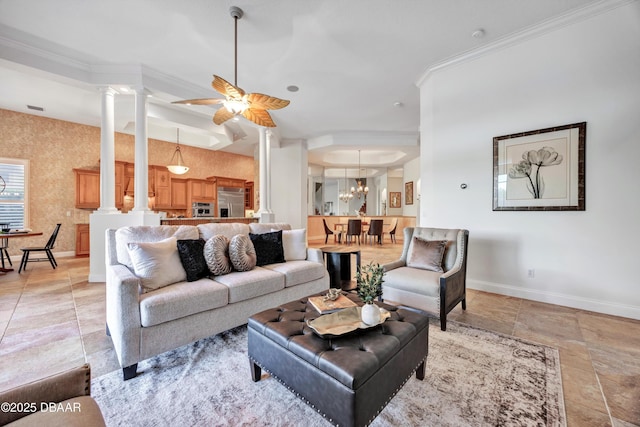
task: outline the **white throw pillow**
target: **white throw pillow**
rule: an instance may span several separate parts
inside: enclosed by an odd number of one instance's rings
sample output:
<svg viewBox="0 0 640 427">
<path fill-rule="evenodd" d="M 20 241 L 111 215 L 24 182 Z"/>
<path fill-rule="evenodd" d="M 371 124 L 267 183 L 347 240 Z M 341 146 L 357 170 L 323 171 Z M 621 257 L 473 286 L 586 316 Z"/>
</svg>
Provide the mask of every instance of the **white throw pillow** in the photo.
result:
<svg viewBox="0 0 640 427">
<path fill-rule="evenodd" d="M 282 239 L 285 261 L 301 260 L 305 260 L 307 257 L 306 229 L 297 229 L 293 230 L 282 230 Z"/>
<path fill-rule="evenodd" d="M 127 243 L 127 247 L 128 253 L 131 259 L 135 275 L 141 279 L 144 290 L 147 291 L 157 289 L 168 285 L 186 280 L 186 273 L 182 265 L 177 248 L 177 237 L 171 237 L 160 241 L 152 242 Z"/>
</svg>

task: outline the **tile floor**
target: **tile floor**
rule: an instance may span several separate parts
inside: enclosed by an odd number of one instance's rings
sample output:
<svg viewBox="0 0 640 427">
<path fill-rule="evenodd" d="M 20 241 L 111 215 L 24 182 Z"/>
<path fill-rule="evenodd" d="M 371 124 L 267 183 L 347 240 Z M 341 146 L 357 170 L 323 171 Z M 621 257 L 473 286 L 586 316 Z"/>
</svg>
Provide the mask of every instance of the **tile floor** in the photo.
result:
<svg viewBox="0 0 640 427">
<path fill-rule="evenodd" d="M 560 352 L 566 411 L 569 426 L 640 426 L 640 321 L 633 320 L 472 290 L 468 290 L 466 313 L 459 306 L 450 313 L 450 319 L 494 331 L 557 347 Z M 93 376 L 99 376 L 119 368 L 110 340 L 105 334 L 104 283 L 87 283 L 89 267 L 88 258 L 59 258 L 59 269 L 54 270 L 46 263 L 30 264 L 27 272 L 19 275 L 14 271 L 0 277 L 0 391 L 87 362 L 91 363 Z M 397 259 L 401 251 L 401 243 L 387 243 L 382 246 L 361 245 L 363 263 L 374 261 L 382 263 Z M 312 242 L 312 246 L 323 246 L 322 242 Z"/>
</svg>

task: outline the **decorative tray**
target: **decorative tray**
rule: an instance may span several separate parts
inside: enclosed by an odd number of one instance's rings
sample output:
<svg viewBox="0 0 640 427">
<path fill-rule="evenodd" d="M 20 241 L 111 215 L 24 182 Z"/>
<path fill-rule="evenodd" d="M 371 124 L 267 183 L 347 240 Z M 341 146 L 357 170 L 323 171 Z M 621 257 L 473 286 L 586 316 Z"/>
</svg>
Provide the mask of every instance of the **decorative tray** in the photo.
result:
<svg viewBox="0 0 640 427">
<path fill-rule="evenodd" d="M 385 322 L 390 316 L 390 312 L 384 308 L 380 308 L 381 319 L 379 323 L 374 325 L 368 325 L 361 321 L 361 307 L 351 307 L 329 314 L 323 315 L 314 319 L 307 321 L 307 325 L 318 335 L 324 338 L 339 336 L 352 332 L 359 329 L 369 329 Z"/>
</svg>

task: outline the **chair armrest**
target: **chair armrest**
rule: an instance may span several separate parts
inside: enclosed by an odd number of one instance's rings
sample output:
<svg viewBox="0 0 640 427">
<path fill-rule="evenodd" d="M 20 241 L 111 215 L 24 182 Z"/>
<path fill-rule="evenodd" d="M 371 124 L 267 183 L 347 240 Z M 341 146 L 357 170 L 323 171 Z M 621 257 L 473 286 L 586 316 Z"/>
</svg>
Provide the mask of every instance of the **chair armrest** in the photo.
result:
<svg viewBox="0 0 640 427">
<path fill-rule="evenodd" d="M 316 248 L 307 248 L 307 260 L 310 261 L 319 263 L 324 264 L 324 260 L 323 255 L 321 250 Z"/>
<path fill-rule="evenodd" d="M 385 272 L 401 267 L 403 267 L 407 264 L 401 259 L 400 259 L 384 265 L 383 264 L 383 269 Z"/>
<path fill-rule="evenodd" d="M 0 393 L 0 403 L 14 403 L 22 405 L 26 410 L 21 412 L 4 411 L 0 411 L 0 425 L 4 425 L 21 418 L 41 409 L 41 403 L 60 402 L 76 397 L 90 395 L 90 367 L 88 363 L 82 366 L 29 383 Z"/>
<path fill-rule="evenodd" d="M 455 301 L 465 294 L 466 290 L 465 270 L 459 267 L 450 270 L 440 276 L 440 285 L 441 291 L 444 291 L 444 295 L 441 295 L 441 299 L 443 297 L 447 307 L 454 301 Z"/>
<path fill-rule="evenodd" d="M 107 279 L 106 284 L 106 318 L 112 340 L 122 368 L 139 362 L 139 354 L 141 327 L 141 320 L 139 299 L 140 279 L 133 274 L 126 266 L 119 264 L 106 266 Z"/>
</svg>

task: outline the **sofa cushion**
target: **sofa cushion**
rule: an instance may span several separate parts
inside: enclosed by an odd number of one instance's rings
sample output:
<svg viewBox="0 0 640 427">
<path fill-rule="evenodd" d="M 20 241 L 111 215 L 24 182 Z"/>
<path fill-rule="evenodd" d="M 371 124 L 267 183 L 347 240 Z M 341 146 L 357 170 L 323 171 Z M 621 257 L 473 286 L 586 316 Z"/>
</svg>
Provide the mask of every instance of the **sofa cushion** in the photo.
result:
<svg viewBox="0 0 640 427">
<path fill-rule="evenodd" d="M 261 267 L 257 267 L 252 270 L 243 272 L 233 272 L 229 274 L 221 276 L 216 276 L 215 280 L 225 285 L 229 288 L 229 303 L 234 303 L 264 295 L 284 289 L 285 285 L 285 276 L 277 272 Z"/>
<path fill-rule="evenodd" d="M 284 252 L 284 257 L 285 261 L 302 260 L 306 260 L 307 254 L 306 229 L 298 229 L 294 230 L 282 230 L 282 241 Z"/>
<path fill-rule="evenodd" d="M 148 327 L 224 306 L 228 304 L 228 288 L 213 280 L 205 278 L 192 282 L 180 282 L 140 295 L 140 309 L 141 323 L 143 327 Z"/>
<path fill-rule="evenodd" d="M 229 255 L 229 239 L 223 235 L 215 235 L 206 241 L 203 253 L 209 271 L 214 275 L 221 275 L 230 273 L 233 267 Z"/>
<path fill-rule="evenodd" d="M 438 272 L 443 272 L 442 261 L 447 244 L 447 240 L 426 240 L 418 237 L 413 237 L 413 244 L 407 256 L 407 266 L 410 267 Z"/>
<path fill-rule="evenodd" d="M 216 235 L 223 235 L 230 240 L 236 235 L 241 234 L 249 235 L 250 230 L 249 225 L 242 223 L 207 223 L 205 224 L 200 224 L 196 226 L 200 234 L 200 237 L 206 241 Z"/>
<path fill-rule="evenodd" d="M 174 236 L 169 238 L 155 242 L 150 242 L 128 243 L 128 247 L 129 255 L 133 265 L 134 274 L 141 279 L 141 285 L 145 291 L 156 289 L 174 283 L 186 280 L 186 273 L 181 263 L 177 248 L 177 240 Z"/>
<path fill-rule="evenodd" d="M 326 269 L 323 264 L 309 261 L 299 260 L 295 260 L 284 263 L 267 265 L 263 267 L 278 272 L 285 276 L 285 287 L 290 287 L 306 283 L 315 280 L 321 279 L 326 274 Z"/>
<path fill-rule="evenodd" d="M 408 267 L 399 267 L 386 272 L 384 277 L 383 288 L 383 297 L 385 287 L 397 289 L 411 293 L 432 297 L 439 297 L 439 279 L 442 273 Z"/>
<path fill-rule="evenodd" d="M 182 265 L 185 270 L 188 282 L 190 282 L 206 277 L 210 274 L 207 264 L 204 257 L 204 249 L 205 241 L 202 239 L 188 239 L 186 240 L 178 240 L 177 245 L 178 251 Z"/>
<path fill-rule="evenodd" d="M 174 236 L 178 239 L 199 239 L 198 229 L 194 226 L 189 225 L 173 226 L 163 225 L 161 226 L 134 226 L 122 227 L 116 230 L 115 236 L 116 240 L 116 252 L 118 262 L 132 269 L 133 267 L 126 244 L 134 242 L 138 243 L 143 242 L 156 242 Z"/>
<path fill-rule="evenodd" d="M 256 265 L 256 252 L 252 242 L 248 235 L 239 234 L 230 239 L 229 250 L 229 256 L 235 270 L 242 272 L 252 270 Z"/>
<path fill-rule="evenodd" d="M 291 226 L 286 223 L 249 223 L 250 233 L 257 234 L 261 234 L 270 232 L 274 230 L 291 230 Z"/>
<path fill-rule="evenodd" d="M 250 233 L 249 236 L 254 246 L 257 258 L 256 265 L 259 266 L 263 266 L 269 264 L 285 262 L 283 245 L 282 240 L 282 230 L 259 234 Z"/>
</svg>

